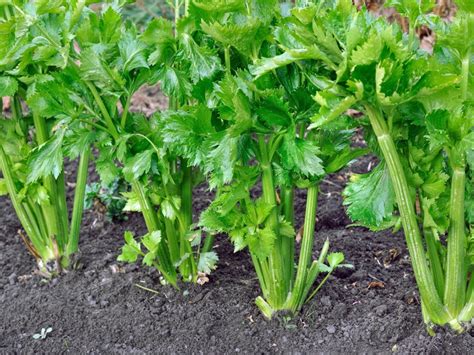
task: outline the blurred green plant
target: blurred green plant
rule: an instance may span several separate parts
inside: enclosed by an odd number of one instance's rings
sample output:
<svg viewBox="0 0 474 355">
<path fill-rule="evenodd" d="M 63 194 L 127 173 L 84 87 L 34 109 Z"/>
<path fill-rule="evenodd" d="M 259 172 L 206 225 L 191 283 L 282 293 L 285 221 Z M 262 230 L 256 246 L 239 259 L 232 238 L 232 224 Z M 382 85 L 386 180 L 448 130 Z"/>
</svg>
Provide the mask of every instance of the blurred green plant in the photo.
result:
<svg viewBox="0 0 474 355">
<path fill-rule="evenodd" d="M 124 209 L 127 203 L 126 195 L 130 185 L 123 179 L 116 178 L 112 183 L 105 185 L 101 183 L 97 182 L 87 185 L 86 189 L 85 206 L 86 209 L 93 209 L 105 215 L 108 220 L 127 220 L 127 216 L 124 213 Z"/>
<path fill-rule="evenodd" d="M 138 0 L 126 6 L 123 11 L 124 18 L 129 20 L 133 22 L 137 27 L 141 28 L 145 27 L 147 23 L 156 18 L 162 17 L 170 19 L 173 18 L 173 10 L 168 1 L 164 0 Z"/>
</svg>

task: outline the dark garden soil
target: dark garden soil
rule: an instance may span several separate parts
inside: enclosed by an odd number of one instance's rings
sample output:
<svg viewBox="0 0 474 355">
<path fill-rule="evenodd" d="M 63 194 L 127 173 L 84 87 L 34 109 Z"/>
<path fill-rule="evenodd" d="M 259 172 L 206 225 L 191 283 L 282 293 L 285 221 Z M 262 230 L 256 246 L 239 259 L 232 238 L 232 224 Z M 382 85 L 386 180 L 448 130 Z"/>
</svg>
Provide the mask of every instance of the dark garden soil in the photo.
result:
<svg viewBox="0 0 474 355">
<path fill-rule="evenodd" d="M 140 215 L 129 215 L 128 221 L 110 223 L 93 211 L 86 212 L 81 239 L 81 267 L 49 282 L 32 273 L 36 265 L 17 234 L 20 226 L 8 198 L 0 198 L 0 353 L 205 353 L 328 353 L 395 352 L 468 354 L 474 350 L 474 332 L 456 336 L 440 328 L 434 337 L 427 335 L 422 321 L 416 288 L 402 233 L 392 236 L 390 232 L 372 233 L 360 228 L 346 227 L 351 223 L 345 215 L 340 194 L 348 174 L 332 175 L 322 186 L 316 236 L 315 257 L 325 238 L 330 238 L 332 250 L 343 251 L 355 270 L 339 270 L 296 319 L 289 321 L 282 316 L 270 321 L 265 320 L 254 305 L 254 300 L 259 294 L 258 284 L 247 253 L 234 254 L 232 247 L 224 237 L 219 237 L 214 248 L 221 258 L 217 269 L 204 286 L 183 286 L 180 291 L 160 286 L 158 272 L 138 265 L 124 265 L 116 261 L 122 245 L 123 232 L 130 229 L 137 235 L 143 235 L 146 229 Z M 196 213 L 208 205 L 212 197 L 202 186 L 195 194 Z M 305 193 L 297 193 L 296 205 L 297 223 L 301 226 L 305 204 Z M 54 328 L 46 340 L 35 340 L 31 337 L 45 326 Z M 352 171 L 366 172 L 370 159 L 354 164 Z M 137 286 L 157 290 L 151 292 Z"/>
<path fill-rule="evenodd" d="M 415 285 L 402 235 L 393 236 L 389 233 L 372 233 L 356 228 L 344 228 L 349 223 L 341 206 L 340 192 L 341 176 L 336 176 L 322 186 L 320 214 L 315 253 L 327 237 L 331 240 L 333 250 L 344 251 L 349 262 L 354 264 L 355 270 L 338 271 L 297 319 L 288 322 L 284 317 L 266 322 L 252 302 L 260 292 L 247 253 L 235 254 L 225 238 L 218 239 L 215 248 L 222 260 L 208 283 L 202 287 L 183 286 L 179 292 L 167 287 L 160 287 L 157 272 L 134 265 L 122 265 L 116 261 L 124 231 L 131 228 L 138 236 L 146 231 L 139 215 L 130 215 L 128 221 L 113 224 L 102 220 L 92 211 L 86 213 L 81 243 L 81 268 L 48 282 L 32 274 L 34 263 L 16 233 L 20 227 L 9 201 L 5 198 L 0 199 L 1 212 L 0 219 L 0 352 L 41 353 L 201 353 L 338 352 L 443 352 L 466 354 L 474 349 L 474 334 L 467 333 L 456 337 L 441 329 L 434 338 L 426 334 L 421 317 Z M 211 197 L 203 188 L 196 195 L 197 210 L 207 205 Z M 44 327 L 52 327 L 53 331 L 44 341 L 32 339 L 32 335 Z M 300 224 L 304 208 L 304 193 L 300 193 L 296 201 L 298 218 Z M 146 291 L 135 285 L 156 289 L 157 293 Z"/>
</svg>

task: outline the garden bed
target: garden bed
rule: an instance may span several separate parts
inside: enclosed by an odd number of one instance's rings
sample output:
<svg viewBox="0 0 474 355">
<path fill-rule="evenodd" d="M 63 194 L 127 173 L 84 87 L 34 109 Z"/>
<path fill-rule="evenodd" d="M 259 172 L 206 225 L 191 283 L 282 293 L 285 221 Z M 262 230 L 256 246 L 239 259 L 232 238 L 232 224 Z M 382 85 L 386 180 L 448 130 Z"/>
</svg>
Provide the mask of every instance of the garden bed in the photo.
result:
<svg viewBox="0 0 474 355">
<path fill-rule="evenodd" d="M 127 222 L 109 223 L 93 211 L 86 212 L 81 239 L 81 266 L 75 271 L 48 282 L 32 274 L 35 265 L 17 234 L 20 225 L 8 199 L 0 198 L 0 309 L 0 352 L 140 353 L 221 353 L 238 352 L 257 353 L 280 352 L 434 352 L 464 353 L 474 346 L 474 332 L 456 336 L 439 328 L 434 338 L 427 334 L 421 316 L 416 287 L 402 234 L 372 233 L 360 228 L 348 228 L 349 221 L 345 215 L 340 195 L 346 174 L 334 176 L 322 185 L 315 252 L 326 238 L 330 239 L 333 250 L 341 250 L 356 269 L 337 272 L 311 303 L 305 306 L 301 315 L 289 322 L 283 315 L 270 322 L 265 320 L 253 303 L 259 292 L 258 283 L 247 253 L 234 254 L 231 244 L 222 236 L 217 240 L 215 248 L 222 260 L 204 287 L 183 285 L 179 293 L 170 287 L 160 287 L 157 271 L 135 265 L 123 265 L 115 260 L 123 243 L 123 231 L 130 229 L 140 235 L 147 231 L 140 215 L 130 215 Z M 197 210 L 202 210 L 212 198 L 203 186 L 194 193 Z M 297 225 L 301 224 L 304 211 L 305 194 L 298 194 L 296 202 Z M 44 327 L 54 328 L 45 340 L 34 340 L 32 336 Z M 367 171 L 368 161 L 355 164 L 356 171 Z M 156 290 L 155 294 L 136 285 Z"/>
</svg>

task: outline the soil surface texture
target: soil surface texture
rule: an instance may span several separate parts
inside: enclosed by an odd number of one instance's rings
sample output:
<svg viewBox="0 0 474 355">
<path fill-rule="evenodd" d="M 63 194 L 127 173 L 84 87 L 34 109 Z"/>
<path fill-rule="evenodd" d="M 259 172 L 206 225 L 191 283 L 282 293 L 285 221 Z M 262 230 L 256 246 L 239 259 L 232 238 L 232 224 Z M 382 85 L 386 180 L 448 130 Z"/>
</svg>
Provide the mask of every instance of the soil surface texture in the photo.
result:
<svg viewBox="0 0 474 355">
<path fill-rule="evenodd" d="M 310 303 L 305 306 L 301 315 L 291 321 L 282 315 L 271 321 L 264 320 L 253 303 L 260 290 L 247 252 L 236 253 L 224 236 L 217 239 L 215 250 L 221 258 L 218 268 L 210 277 L 210 282 L 202 286 L 183 285 L 180 291 L 159 284 L 159 276 L 156 271 L 137 265 L 125 265 L 115 261 L 121 249 L 123 232 L 130 229 L 137 235 L 143 235 L 147 230 L 139 214 L 129 215 L 127 221 L 110 223 L 93 211 L 86 211 L 81 238 L 81 267 L 51 281 L 45 281 L 33 273 L 35 264 L 16 233 L 21 227 L 7 198 L 0 199 L 0 353 L 121 353 L 125 354 L 166 353 L 327 353 L 395 352 L 406 353 L 447 353 L 466 354 L 474 349 L 474 335 L 472 331 L 456 336 L 441 328 L 433 338 L 427 334 L 421 317 L 419 299 L 402 233 L 393 236 L 390 232 L 372 233 L 360 228 L 350 228 L 342 206 L 341 191 L 347 178 L 347 173 L 332 176 L 322 184 L 314 256 L 327 238 L 331 241 L 331 249 L 345 252 L 348 263 L 354 264 L 354 270 L 338 270 Z M 196 214 L 208 205 L 213 196 L 202 186 L 195 191 L 195 206 Z M 305 191 L 297 193 L 296 210 L 298 227 L 303 222 Z M 53 328 L 45 340 L 34 340 L 32 335 L 48 327 Z M 370 161 L 366 159 L 352 166 L 353 171 L 366 172 Z M 143 287 L 157 291 L 146 291 Z"/>
</svg>

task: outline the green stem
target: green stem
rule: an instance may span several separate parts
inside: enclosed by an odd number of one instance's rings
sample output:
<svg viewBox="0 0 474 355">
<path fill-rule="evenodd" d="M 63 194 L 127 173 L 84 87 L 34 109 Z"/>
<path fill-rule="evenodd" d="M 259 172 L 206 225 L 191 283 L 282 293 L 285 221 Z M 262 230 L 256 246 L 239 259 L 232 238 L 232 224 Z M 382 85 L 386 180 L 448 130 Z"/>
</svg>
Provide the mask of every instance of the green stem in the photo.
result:
<svg viewBox="0 0 474 355">
<path fill-rule="evenodd" d="M 397 203 L 405 233 L 406 242 L 410 255 L 415 276 L 421 297 L 431 320 L 438 324 L 444 324 L 453 319 L 444 306 L 437 292 L 433 278 L 428 266 L 414 205 L 402 164 L 395 145 L 385 121 L 381 110 L 370 105 L 365 105 L 366 112 L 378 141 L 381 150 L 388 167 L 392 183 L 394 187 Z"/>
<path fill-rule="evenodd" d="M 272 229 L 277 237 L 271 254 L 268 260 L 271 273 L 271 298 L 267 301 L 276 309 L 280 309 L 284 304 L 289 288 L 289 280 L 285 279 L 284 267 L 282 250 L 282 239 L 279 233 L 278 211 L 276 207 L 276 192 L 273 177 L 273 170 L 271 165 L 271 161 L 269 157 L 268 150 L 264 137 L 259 137 L 259 144 L 260 154 L 262 158 L 261 164 L 262 174 L 262 182 L 263 196 L 264 200 L 267 204 L 275 207 L 272 211 L 266 222 L 268 227 Z"/>
<path fill-rule="evenodd" d="M 30 217 L 33 225 L 37 230 L 38 235 L 42 236 L 43 240 L 42 244 L 48 244 L 49 242 L 48 232 L 46 220 L 45 220 L 43 211 L 38 204 L 34 202 L 30 197 L 28 200 L 22 204 L 25 206 L 25 210 L 30 209 L 31 213 L 34 217 Z"/>
<path fill-rule="evenodd" d="M 435 285 L 438 292 L 439 297 L 442 298 L 444 293 L 445 287 L 445 277 L 442 266 L 440 257 L 438 251 L 437 240 L 436 240 L 434 231 L 430 228 L 424 230 L 424 234 L 428 252 L 428 255 Z"/>
<path fill-rule="evenodd" d="M 263 296 L 265 299 L 270 300 L 272 297 L 274 287 L 272 275 L 270 269 L 268 260 L 264 260 L 260 259 L 251 253 L 251 256 L 259 281 Z"/>
<path fill-rule="evenodd" d="M 468 97 L 469 90 L 468 89 L 469 82 L 470 64 L 470 54 L 468 54 L 462 61 L 462 70 L 461 85 L 461 89 L 462 97 L 463 101 L 466 101 Z"/>
<path fill-rule="evenodd" d="M 225 64 L 226 68 L 226 72 L 230 75 L 231 73 L 231 69 L 230 52 L 230 48 L 231 47 L 227 46 L 224 48 Z"/>
<path fill-rule="evenodd" d="M 46 257 L 45 247 L 40 233 L 35 227 L 28 214 L 21 202 L 17 194 L 16 188 L 9 160 L 1 144 L 0 145 L 0 171 L 2 172 L 12 204 L 21 223 L 27 234 L 34 243 L 38 253 L 40 254 L 42 258 Z M 47 262 L 48 258 L 43 261 Z"/>
<path fill-rule="evenodd" d="M 295 269 L 294 265 L 295 253 L 295 238 L 290 237 L 282 238 L 282 246 L 283 260 L 285 264 L 286 279 L 291 281 L 289 287 L 291 289 L 293 285 L 292 284 Z M 281 189 L 281 195 L 282 209 L 283 215 L 286 221 L 294 225 L 294 191 L 293 187 L 289 187 L 283 186 Z"/>
<path fill-rule="evenodd" d="M 466 253 L 465 246 L 466 242 L 465 231 L 465 221 L 464 217 L 465 209 L 465 191 L 466 177 L 464 168 L 454 168 L 451 186 L 450 209 L 450 225 L 447 250 L 446 283 L 444 297 L 444 301 L 448 309 L 453 315 L 457 316 L 461 311 L 464 306 L 466 287 L 466 271 L 464 266 Z"/>
<path fill-rule="evenodd" d="M 192 207 L 193 197 L 192 171 L 192 168 L 187 166 L 187 162 L 183 159 L 181 162 L 183 174 L 183 182 L 181 188 L 181 206 L 183 213 L 183 219 L 185 224 L 185 228 L 190 226 L 192 223 L 192 217 L 193 211 Z"/>
<path fill-rule="evenodd" d="M 309 302 L 319 291 L 322 287 L 327 281 L 331 275 L 333 271 L 332 269 L 330 272 L 328 272 L 321 282 L 318 285 L 314 291 L 309 296 L 305 302 Z M 302 301 L 300 307 L 304 304 Z"/>
<path fill-rule="evenodd" d="M 47 233 L 46 223 L 44 219 L 44 216 L 37 204 L 27 199 L 27 201 L 22 203 L 23 208 L 29 221 L 30 226 L 34 229 L 34 233 L 30 236 L 27 231 L 27 233 L 35 249 L 41 256 L 42 260 L 47 261 L 54 259 L 54 256 L 52 250 L 52 243 L 51 239 Z"/>
<path fill-rule="evenodd" d="M 123 109 L 122 117 L 121 118 L 121 128 L 124 129 L 125 129 L 127 121 L 127 119 L 131 103 L 132 95 L 128 95 L 126 103 Z"/>
<path fill-rule="evenodd" d="M 61 228 L 64 237 L 64 241 L 63 250 L 65 250 L 68 242 L 69 220 L 69 216 L 66 197 L 66 190 L 65 173 L 63 169 L 57 179 L 55 185 L 57 188 L 57 199 L 59 215 L 61 224 Z"/>
<path fill-rule="evenodd" d="M 179 239 L 176 234 L 176 227 L 174 223 L 169 219 L 164 217 L 164 221 L 166 233 L 166 238 L 168 242 L 168 247 L 170 252 L 171 260 L 173 264 L 177 263 L 180 259 L 180 246 Z"/>
<path fill-rule="evenodd" d="M 74 201 L 69 239 L 67 247 L 66 254 L 68 256 L 78 251 L 79 235 L 83 214 L 85 194 L 87 182 L 89 163 L 91 152 L 90 146 L 81 154 L 77 174 L 76 187 Z"/>
<path fill-rule="evenodd" d="M 308 188 L 306 206 L 304 228 L 301 248 L 295 283 L 289 305 L 289 309 L 293 312 L 299 311 L 305 300 L 305 296 L 303 293 L 306 287 L 307 275 L 311 261 L 314 242 L 314 235 L 319 188 L 316 184 Z"/>
<path fill-rule="evenodd" d="M 468 301 L 467 302 L 460 314 L 458 318 L 461 321 L 467 322 L 471 321 L 474 317 L 474 275 L 472 272 L 471 275 L 471 279 L 469 283 L 468 289 L 467 296 Z"/>
<path fill-rule="evenodd" d="M 147 228 L 149 232 L 158 231 L 160 230 L 160 223 L 157 214 L 142 185 L 139 181 L 134 181 L 132 184 L 132 188 L 137 195 Z M 161 268 L 160 270 L 167 281 L 176 287 L 177 284 L 176 271 L 169 257 L 169 253 L 163 240 L 159 245 L 157 252 Z"/>
<path fill-rule="evenodd" d="M 201 250 L 201 253 L 204 253 L 212 251 L 214 245 L 215 237 L 214 235 L 207 235 L 204 241 L 204 244 Z"/>
<path fill-rule="evenodd" d="M 189 12 L 190 0 L 185 0 L 185 16 L 187 17 L 189 16 Z"/>
<path fill-rule="evenodd" d="M 305 289 L 302 296 L 307 299 L 303 302 L 305 303 L 309 302 L 316 294 L 322 286 L 322 283 L 313 291 L 311 295 L 307 296 L 309 293 L 311 288 L 319 275 L 321 271 L 320 265 L 323 265 L 326 259 L 329 249 L 330 245 L 329 240 L 326 240 L 320 252 L 318 260 L 313 262 L 308 272 L 306 284 Z"/>
<path fill-rule="evenodd" d="M 175 0 L 174 11 L 175 29 L 175 36 L 177 36 L 177 24 L 180 18 L 181 0 Z"/>
<path fill-rule="evenodd" d="M 88 87 L 91 92 L 93 96 L 95 101 L 99 108 L 105 121 L 105 123 L 109 131 L 109 133 L 113 136 L 114 140 L 118 140 L 119 136 L 118 132 L 114 123 L 101 97 L 98 92 L 96 87 L 90 82 L 89 81 L 85 81 L 86 86 Z"/>
<path fill-rule="evenodd" d="M 183 159 L 181 162 L 181 168 L 183 172 L 183 179 L 181 187 L 181 207 L 183 219 L 183 225 L 182 227 L 180 244 L 181 250 L 181 255 L 190 254 L 187 264 L 189 268 L 185 269 L 187 273 L 191 273 L 193 279 L 197 277 L 197 266 L 193 255 L 193 251 L 190 243 L 187 239 L 187 234 L 192 223 L 193 213 L 192 203 L 193 201 L 193 186 L 192 167 L 187 166 L 187 162 Z"/>
<path fill-rule="evenodd" d="M 265 317 L 270 320 L 271 320 L 272 317 L 274 313 L 274 309 L 270 304 L 265 301 L 265 299 L 260 296 L 258 296 L 255 302 L 257 306 Z"/>
<path fill-rule="evenodd" d="M 58 183 L 51 174 L 50 176 L 44 178 L 44 184 L 49 196 L 51 202 L 49 206 L 44 207 L 49 230 L 49 237 L 56 237 L 61 254 L 63 252 L 66 243 L 67 229 L 63 222 L 64 220 L 61 213 L 65 213 L 67 217 L 67 210 L 62 210 L 63 203 L 60 200 L 58 194 Z M 33 117 L 36 133 L 37 144 L 41 145 L 47 142 L 49 135 L 47 131 L 45 119 L 37 114 L 33 113 Z"/>
</svg>

